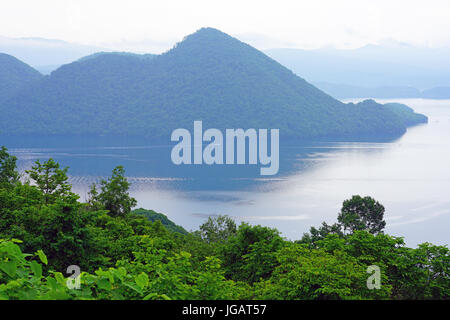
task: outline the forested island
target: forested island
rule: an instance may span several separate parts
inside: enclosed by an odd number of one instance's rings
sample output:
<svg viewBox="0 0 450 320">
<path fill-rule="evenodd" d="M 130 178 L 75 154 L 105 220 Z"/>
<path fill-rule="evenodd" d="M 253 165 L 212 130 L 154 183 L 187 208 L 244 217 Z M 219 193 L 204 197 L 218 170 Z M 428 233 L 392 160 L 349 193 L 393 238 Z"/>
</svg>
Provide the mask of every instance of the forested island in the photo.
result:
<svg viewBox="0 0 450 320">
<path fill-rule="evenodd" d="M 45 77 L 13 56 L 0 55 L 1 87 L 11 89 L 0 91 L 0 136 L 12 135 L 77 136 L 117 136 L 144 137 L 150 142 L 168 142 L 172 130 L 189 127 L 196 120 L 202 120 L 205 126 L 223 130 L 227 128 L 280 128 L 281 139 L 295 142 L 315 139 L 396 138 L 405 133 L 408 126 L 427 122 L 427 116 L 417 114 L 410 108 L 379 104 L 372 100 L 367 100 L 357 104 L 340 102 L 312 85 L 260 51 L 216 29 L 204 28 L 186 37 L 169 51 L 159 55 L 122 53 L 97 53 L 62 66 Z"/>
<path fill-rule="evenodd" d="M 4 146 L 0 150 L 0 279 L 0 299 L 182 299 L 283 299 L 448 299 L 450 295 L 450 253 L 447 247 L 424 243 L 414 248 L 406 247 L 403 239 L 385 234 L 384 206 L 370 197 L 355 196 L 344 201 L 335 223 L 331 225 L 325 223 L 293 241 L 285 239 L 276 229 L 243 223 L 239 226 L 228 216 L 210 217 L 198 230 L 188 232 L 168 219 L 165 215 L 144 209 L 134 209 L 136 201 L 128 192 L 130 185 L 121 166 L 115 168 L 110 177 L 91 187 L 87 201 L 81 202 L 79 196 L 73 192 L 67 178 L 68 168 L 62 168 L 52 159 L 42 162 L 38 161 L 22 175 L 17 171 L 15 158 Z M 368 288 L 369 266 L 376 266 L 381 270 L 380 288 Z M 72 277 L 72 272 L 78 268 L 80 273 Z"/>
</svg>

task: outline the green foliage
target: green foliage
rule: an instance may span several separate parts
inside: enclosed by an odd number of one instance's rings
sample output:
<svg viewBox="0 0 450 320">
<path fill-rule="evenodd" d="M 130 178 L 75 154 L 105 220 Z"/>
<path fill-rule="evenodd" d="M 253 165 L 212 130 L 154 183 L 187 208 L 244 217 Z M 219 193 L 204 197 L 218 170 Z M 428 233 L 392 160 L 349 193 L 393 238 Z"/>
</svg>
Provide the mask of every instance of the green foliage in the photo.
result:
<svg viewBox="0 0 450 320">
<path fill-rule="evenodd" d="M 15 188 L 7 194 L 0 190 L 0 199 L 4 199 L 3 195 L 9 198 L 7 202 L 3 202 L 0 211 L 0 237 L 9 238 L 19 238 L 24 241 L 21 245 L 24 250 L 31 252 L 42 250 L 47 254 L 50 266 L 55 270 L 60 271 L 72 264 L 77 264 L 87 269 L 101 257 L 96 257 L 99 253 L 97 245 L 94 241 L 93 234 L 90 230 L 89 224 L 92 219 L 92 213 L 84 211 L 82 205 L 76 201 L 76 197 L 72 198 L 57 198 L 54 203 L 47 205 L 42 205 L 41 199 L 45 196 L 39 193 L 36 187 L 24 185 Z M 34 195 L 37 199 L 31 199 Z"/>
<path fill-rule="evenodd" d="M 385 210 L 383 205 L 371 197 L 363 197 L 356 195 L 349 199 L 344 201 L 341 211 L 337 218 L 338 222 L 331 225 L 328 225 L 325 221 L 319 228 L 311 227 L 309 233 L 304 233 L 302 239 L 295 242 L 309 245 L 311 247 L 316 247 L 319 240 L 324 240 L 329 234 L 334 234 L 342 238 L 346 232 L 348 233 L 352 233 L 359 230 L 366 230 L 371 233 L 376 234 L 382 232 L 386 224 L 383 219 Z"/>
<path fill-rule="evenodd" d="M 394 296 L 399 299 L 450 299 L 450 250 L 445 246 L 436 246 L 429 243 L 424 243 L 419 245 L 417 249 L 405 248 L 404 253 L 396 267 L 398 268 L 398 272 L 396 280 L 397 288 Z"/>
<path fill-rule="evenodd" d="M 253 226 L 244 223 L 239 226 L 236 234 L 230 237 L 226 243 L 219 247 L 220 256 L 222 260 L 226 276 L 237 281 L 244 281 L 250 283 L 269 277 L 273 269 L 277 263 L 275 253 L 284 245 L 284 241 L 277 230 L 257 225 Z"/>
<path fill-rule="evenodd" d="M 227 240 L 232 236 L 236 234 L 237 230 L 235 222 L 231 218 L 227 216 L 220 215 L 216 217 L 208 217 L 208 221 L 201 225 L 199 229 L 201 238 L 208 243 L 223 242 Z"/>
<path fill-rule="evenodd" d="M 19 181 L 19 174 L 16 170 L 16 164 L 17 158 L 8 154 L 6 147 L 2 146 L 0 150 L 0 188 L 8 188 L 12 186 Z"/>
<path fill-rule="evenodd" d="M 329 253 L 322 249 L 309 249 L 301 245 L 295 244 L 284 247 L 277 255 L 279 264 L 276 268 L 272 277 L 269 280 L 256 284 L 256 293 L 265 299 L 368 299 L 372 298 L 377 299 L 388 298 L 390 293 L 390 286 L 385 284 L 379 290 L 371 291 L 366 286 L 367 273 L 365 268 L 353 257 L 339 250 Z"/>
<path fill-rule="evenodd" d="M 8 241 L 0 240 L 0 299 L 5 300 L 31 300 L 46 299 L 70 299 L 74 297 L 69 291 L 66 285 L 64 277 L 59 273 L 54 273 L 48 276 L 43 276 L 43 267 L 35 258 L 37 255 L 41 261 L 46 261 L 45 255 L 41 252 L 35 256 L 30 254 L 23 254 L 18 244 L 20 241 L 14 240 Z"/>
<path fill-rule="evenodd" d="M 95 207 L 100 204 L 104 209 L 108 210 L 110 215 L 115 216 L 124 216 L 130 213 L 132 208 L 137 205 L 137 201 L 129 195 L 128 191 L 130 184 L 124 175 L 125 173 L 123 166 L 118 166 L 113 169 L 112 176 L 107 180 L 102 179 L 100 183 L 101 187 L 101 191 L 99 194 L 94 184 L 89 193 L 91 198 L 89 200 L 90 205 Z"/>
<path fill-rule="evenodd" d="M 321 227 L 317 228 L 313 227 L 310 228 L 310 233 L 304 233 L 304 234 L 301 240 L 295 242 L 300 243 L 307 244 L 311 246 L 314 246 L 319 240 L 323 240 L 325 238 L 330 234 L 336 234 L 339 236 L 343 236 L 341 225 L 336 223 L 332 225 L 329 225 L 325 222 L 323 222 Z"/>
<path fill-rule="evenodd" d="M 54 203 L 57 198 L 72 196 L 73 198 L 74 194 L 70 192 L 71 186 L 68 182 L 67 172 L 69 167 L 60 170 L 60 165 L 51 158 L 42 164 L 38 159 L 30 170 L 25 171 L 34 182 L 44 195 L 45 204 L 49 204 Z"/>
</svg>

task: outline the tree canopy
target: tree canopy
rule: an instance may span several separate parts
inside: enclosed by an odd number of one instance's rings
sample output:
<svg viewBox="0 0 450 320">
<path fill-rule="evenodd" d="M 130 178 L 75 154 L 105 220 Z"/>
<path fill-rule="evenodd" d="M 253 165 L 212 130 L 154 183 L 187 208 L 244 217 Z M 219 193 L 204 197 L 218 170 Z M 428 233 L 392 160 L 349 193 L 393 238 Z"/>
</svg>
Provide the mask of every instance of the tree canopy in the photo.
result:
<svg viewBox="0 0 450 320">
<path fill-rule="evenodd" d="M 350 199 L 344 201 L 341 211 L 337 219 L 345 231 L 349 231 L 352 232 L 358 230 L 366 230 L 371 233 L 380 233 L 385 227 L 386 223 L 383 219 L 385 210 L 384 206 L 374 199 L 370 197 L 363 197 L 356 195 Z"/>
</svg>

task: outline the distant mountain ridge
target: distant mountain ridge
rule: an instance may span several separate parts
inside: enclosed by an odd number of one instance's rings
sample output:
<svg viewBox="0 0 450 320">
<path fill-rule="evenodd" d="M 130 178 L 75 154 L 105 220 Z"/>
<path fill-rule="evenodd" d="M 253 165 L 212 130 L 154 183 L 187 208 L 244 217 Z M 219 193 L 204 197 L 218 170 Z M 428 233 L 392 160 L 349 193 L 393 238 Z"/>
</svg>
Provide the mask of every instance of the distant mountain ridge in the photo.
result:
<svg viewBox="0 0 450 320">
<path fill-rule="evenodd" d="M 450 99 L 450 86 L 446 86 L 448 87 L 436 87 L 429 89 L 425 90 L 421 93 L 421 97 L 423 98 L 430 99 Z"/>
<path fill-rule="evenodd" d="M 347 49 L 325 48 L 310 50 L 287 48 L 278 48 L 263 51 L 268 55 L 312 83 L 326 82 L 328 83 L 369 88 L 386 87 L 413 87 L 421 90 L 441 86 L 450 86 L 450 66 L 448 58 L 450 54 L 450 48 L 435 48 L 417 47 L 410 45 L 398 43 L 386 43 L 377 45 L 367 45 L 363 47 L 354 49 Z"/>
<path fill-rule="evenodd" d="M 402 86 L 389 86 L 373 87 L 371 88 L 351 85 L 322 82 L 314 82 L 313 84 L 325 92 L 336 98 L 342 99 L 351 98 L 377 98 L 381 99 L 400 98 L 412 98 L 435 99 L 450 99 L 450 87 L 436 87 L 428 89 L 422 91 L 414 87 Z"/>
<path fill-rule="evenodd" d="M 32 37 L 22 38 L 9 38 L 0 36 L 0 52 L 6 53 L 15 57 L 26 63 L 45 74 L 48 74 L 62 64 L 70 63 L 84 56 L 92 54 L 101 51 L 110 51 L 104 48 L 96 46 L 82 45 L 59 40 Z"/>
<path fill-rule="evenodd" d="M 356 104 L 344 104 L 321 91 L 260 51 L 218 30 L 211 28 L 204 28 L 188 36 L 166 53 L 146 58 L 131 54 L 99 54 L 64 65 L 1 104 L 0 134 L 87 135 L 113 135 L 144 136 L 150 139 L 168 141 L 171 131 L 181 127 L 190 128 L 194 120 L 202 120 L 204 126 L 222 129 L 229 128 L 279 128 L 283 138 L 302 139 L 358 137 L 397 136 L 405 132 L 408 125 L 427 121 L 425 116 L 411 117 L 412 121 L 406 124 L 404 117 L 414 115 L 413 111 L 393 112 L 391 108 L 369 101 Z"/>
</svg>

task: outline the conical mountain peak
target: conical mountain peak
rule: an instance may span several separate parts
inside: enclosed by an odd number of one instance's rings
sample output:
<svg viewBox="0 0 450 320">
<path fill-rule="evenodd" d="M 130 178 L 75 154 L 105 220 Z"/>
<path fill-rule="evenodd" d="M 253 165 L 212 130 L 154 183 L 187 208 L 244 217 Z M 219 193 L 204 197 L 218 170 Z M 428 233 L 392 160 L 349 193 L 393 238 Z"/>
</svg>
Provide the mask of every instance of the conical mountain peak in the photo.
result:
<svg viewBox="0 0 450 320">
<path fill-rule="evenodd" d="M 183 40 L 175 45 L 168 53 L 193 54 L 199 54 L 203 55 L 208 54 L 222 52 L 241 52 L 246 49 L 263 55 L 261 52 L 247 44 L 242 42 L 235 38 L 215 28 L 205 27 L 207 28 L 202 28 L 195 32 L 183 38 Z"/>
</svg>

